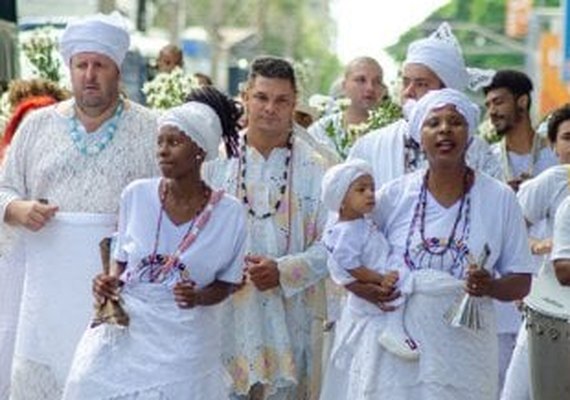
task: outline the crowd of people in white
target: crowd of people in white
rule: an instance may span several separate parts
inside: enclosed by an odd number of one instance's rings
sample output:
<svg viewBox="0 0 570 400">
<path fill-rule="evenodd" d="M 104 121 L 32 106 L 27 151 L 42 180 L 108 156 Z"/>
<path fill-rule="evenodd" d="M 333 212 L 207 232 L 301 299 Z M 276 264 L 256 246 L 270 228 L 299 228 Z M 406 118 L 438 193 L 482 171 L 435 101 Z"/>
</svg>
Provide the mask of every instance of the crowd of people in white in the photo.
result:
<svg viewBox="0 0 570 400">
<path fill-rule="evenodd" d="M 308 129 L 294 122 L 298 86 L 292 64 L 281 58 L 265 55 L 252 61 L 241 104 L 208 84 L 192 91 L 183 104 L 158 114 L 120 95 L 121 65 L 129 46 L 129 34 L 113 15 L 96 15 L 69 23 L 58 46 L 71 74 L 72 98 L 48 104 L 26 116 L 16 131 L 0 167 L 0 209 L 3 215 L 0 275 L 0 400 L 459 400 L 542 400 L 568 394 L 570 289 L 570 105 L 563 105 L 548 117 L 546 136 L 536 132 L 530 119 L 533 84 L 526 74 L 514 70 L 484 71 L 466 67 L 460 45 L 445 22 L 434 34 L 411 43 L 401 69 L 402 118 L 357 138 L 344 161 L 337 144 L 346 140 L 351 125 L 362 124 L 387 95 L 381 66 L 371 57 L 360 57 L 347 64 L 341 87 L 349 107 L 315 121 Z M 553 361 L 562 372 L 539 373 L 542 336 L 522 317 L 525 311 L 562 326 Z M 482 91 L 489 120 L 501 140 L 491 146 L 478 134 L 482 111 L 466 93 Z M 100 240 L 111 237 L 110 271 L 101 272 Z M 107 316 L 93 323 L 93 304 Z"/>
</svg>

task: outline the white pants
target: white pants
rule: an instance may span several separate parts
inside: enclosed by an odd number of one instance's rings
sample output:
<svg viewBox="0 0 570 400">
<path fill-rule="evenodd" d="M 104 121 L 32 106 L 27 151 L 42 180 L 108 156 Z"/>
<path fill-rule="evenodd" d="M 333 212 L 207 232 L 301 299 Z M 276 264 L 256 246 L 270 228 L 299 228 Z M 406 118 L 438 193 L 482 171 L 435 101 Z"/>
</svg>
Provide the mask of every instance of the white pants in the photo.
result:
<svg viewBox="0 0 570 400">
<path fill-rule="evenodd" d="M 501 398 L 501 400 L 531 400 L 530 389 L 530 371 L 528 347 L 528 341 L 526 329 L 525 330 L 524 324 L 520 329 L 516 344 L 510 364 L 507 370 Z"/>
<path fill-rule="evenodd" d="M 516 343 L 517 339 L 517 333 L 498 333 L 499 359 L 499 393 L 500 393 L 504 384 L 505 379 L 508 368 L 511 362 L 512 355 L 515 348 Z"/>
</svg>

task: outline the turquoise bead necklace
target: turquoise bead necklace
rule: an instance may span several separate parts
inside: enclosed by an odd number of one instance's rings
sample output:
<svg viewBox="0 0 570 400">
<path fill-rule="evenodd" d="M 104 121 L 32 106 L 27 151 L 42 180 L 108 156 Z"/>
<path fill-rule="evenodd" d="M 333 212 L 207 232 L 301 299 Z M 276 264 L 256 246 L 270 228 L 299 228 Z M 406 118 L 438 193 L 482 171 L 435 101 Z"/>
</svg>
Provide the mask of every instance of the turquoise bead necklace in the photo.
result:
<svg viewBox="0 0 570 400">
<path fill-rule="evenodd" d="M 94 156 L 103 151 L 112 140 L 117 129 L 117 125 L 124 108 L 123 100 L 120 100 L 114 114 L 104 132 L 100 135 L 92 133 L 82 132 L 79 129 L 79 124 L 76 111 L 70 120 L 70 136 L 77 149 L 85 156 Z"/>
</svg>

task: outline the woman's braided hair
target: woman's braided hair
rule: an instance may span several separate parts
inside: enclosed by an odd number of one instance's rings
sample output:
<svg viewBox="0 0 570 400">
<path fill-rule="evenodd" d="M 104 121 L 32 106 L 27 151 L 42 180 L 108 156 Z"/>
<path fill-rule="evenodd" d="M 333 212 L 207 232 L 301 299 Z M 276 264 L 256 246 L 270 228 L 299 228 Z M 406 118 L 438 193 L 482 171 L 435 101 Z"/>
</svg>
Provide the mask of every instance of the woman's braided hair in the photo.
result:
<svg viewBox="0 0 570 400">
<path fill-rule="evenodd" d="M 239 130 L 241 129 L 239 121 L 243 113 L 242 106 L 236 101 L 212 86 L 203 86 L 192 90 L 186 99 L 186 102 L 194 101 L 208 105 L 216 112 L 220 120 L 222 128 L 222 138 L 224 142 L 226 153 L 228 158 L 235 157 L 238 155 L 239 141 Z"/>
</svg>

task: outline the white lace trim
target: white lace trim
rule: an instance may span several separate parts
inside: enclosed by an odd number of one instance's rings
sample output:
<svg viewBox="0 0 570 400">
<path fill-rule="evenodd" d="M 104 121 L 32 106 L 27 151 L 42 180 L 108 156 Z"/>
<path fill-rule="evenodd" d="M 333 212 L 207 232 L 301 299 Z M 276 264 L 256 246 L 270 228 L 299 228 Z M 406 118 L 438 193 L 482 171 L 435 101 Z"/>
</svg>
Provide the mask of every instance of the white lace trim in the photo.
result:
<svg viewBox="0 0 570 400">
<path fill-rule="evenodd" d="M 117 133 L 106 149 L 96 156 L 85 157 L 75 146 L 69 134 L 69 120 L 58 111 L 54 106 L 39 110 L 24 121 L 9 150 L 0 177 L 0 209 L 5 210 L 5 205 L 15 198 L 32 199 L 46 198 L 50 203 L 60 206 L 60 211 L 103 213 L 117 212 L 122 188 L 135 179 L 154 176 L 158 174 L 155 158 L 156 119 L 154 114 L 140 106 L 128 102 L 117 128 Z"/>
</svg>

